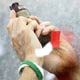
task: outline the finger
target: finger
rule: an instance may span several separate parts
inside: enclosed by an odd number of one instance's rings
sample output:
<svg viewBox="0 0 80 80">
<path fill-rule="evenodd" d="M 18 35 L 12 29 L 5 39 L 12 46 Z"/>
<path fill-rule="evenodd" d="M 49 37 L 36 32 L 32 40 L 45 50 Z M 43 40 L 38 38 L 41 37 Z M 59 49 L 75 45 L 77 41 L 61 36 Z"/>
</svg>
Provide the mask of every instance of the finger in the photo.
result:
<svg viewBox="0 0 80 80">
<path fill-rule="evenodd" d="M 31 20 L 36 20 L 38 23 L 39 25 L 42 21 L 36 16 L 30 16 L 29 18 L 33 19 Z"/>
<path fill-rule="evenodd" d="M 38 24 L 37 29 L 35 33 L 37 37 L 39 37 L 42 31 L 42 29 L 40 25 L 39 26 Z"/>
<path fill-rule="evenodd" d="M 43 22 L 40 24 L 42 27 L 46 27 L 51 25 L 52 24 L 48 21 L 44 22 Z"/>
<path fill-rule="evenodd" d="M 27 23 L 27 24 L 31 23 L 33 20 L 29 18 L 26 19 Z"/>
<path fill-rule="evenodd" d="M 13 9 L 12 11 L 11 9 L 10 16 L 11 19 L 16 18 L 16 13 Z"/>
<path fill-rule="evenodd" d="M 43 28 L 42 35 L 47 35 L 50 31 L 50 29 L 49 28 L 45 28 L 44 30 Z"/>
<path fill-rule="evenodd" d="M 48 26 L 44 28 L 43 29 L 42 34 L 45 35 L 49 34 L 50 32 L 55 30 L 56 28 L 54 26 L 50 25 L 51 26 Z"/>
<path fill-rule="evenodd" d="M 37 37 L 39 37 L 41 33 L 42 28 L 41 27 L 35 20 L 31 20 L 29 24 L 28 25 L 29 28 L 34 31 Z"/>
<path fill-rule="evenodd" d="M 51 27 L 52 29 L 51 24 L 49 21 L 45 21 L 47 22 L 43 22 L 39 25 L 42 27 L 42 35 L 47 35 L 50 31 L 51 33 Z"/>
<path fill-rule="evenodd" d="M 37 29 L 38 23 L 34 20 L 32 20 L 28 25 L 30 29 L 31 27 L 31 31 L 32 29 L 33 31 Z"/>
<path fill-rule="evenodd" d="M 18 19 L 18 21 L 22 22 L 18 24 L 22 24 L 22 23 L 26 25 L 29 25 L 33 20 L 32 19 L 21 16 L 19 16 Z M 16 19 L 17 19 L 17 18 L 16 17 Z"/>
</svg>

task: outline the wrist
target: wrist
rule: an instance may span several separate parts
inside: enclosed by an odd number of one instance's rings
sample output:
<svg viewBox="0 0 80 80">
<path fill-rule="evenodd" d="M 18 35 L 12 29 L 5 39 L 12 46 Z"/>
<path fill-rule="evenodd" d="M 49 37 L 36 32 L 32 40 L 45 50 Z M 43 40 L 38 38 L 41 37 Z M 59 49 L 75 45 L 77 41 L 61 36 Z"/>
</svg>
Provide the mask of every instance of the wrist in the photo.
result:
<svg viewBox="0 0 80 80">
<path fill-rule="evenodd" d="M 29 54 L 27 55 L 26 55 L 24 60 L 29 60 L 36 63 L 37 64 L 42 67 L 43 63 L 43 59 L 45 58 L 41 57 L 37 57 L 36 54 Z"/>
<path fill-rule="evenodd" d="M 26 60 L 25 62 L 24 60 L 18 70 L 20 72 L 18 73 L 25 72 L 25 69 L 27 71 L 26 68 L 27 66 L 27 68 L 30 67 L 36 74 L 38 78 L 38 80 L 43 80 L 44 73 L 43 70 L 39 65 L 32 61 Z M 26 72 L 26 74 L 27 73 L 29 72 Z"/>
</svg>

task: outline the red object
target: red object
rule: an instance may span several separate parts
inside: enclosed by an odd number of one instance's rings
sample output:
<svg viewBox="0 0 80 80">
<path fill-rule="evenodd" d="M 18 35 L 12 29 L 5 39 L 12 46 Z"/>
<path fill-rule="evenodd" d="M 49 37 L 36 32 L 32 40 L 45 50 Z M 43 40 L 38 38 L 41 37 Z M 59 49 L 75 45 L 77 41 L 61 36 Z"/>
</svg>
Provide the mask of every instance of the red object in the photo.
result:
<svg viewBox="0 0 80 80">
<path fill-rule="evenodd" d="M 60 31 L 52 31 L 51 34 L 51 43 L 53 48 L 59 48 L 60 46 Z"/>
</svg>

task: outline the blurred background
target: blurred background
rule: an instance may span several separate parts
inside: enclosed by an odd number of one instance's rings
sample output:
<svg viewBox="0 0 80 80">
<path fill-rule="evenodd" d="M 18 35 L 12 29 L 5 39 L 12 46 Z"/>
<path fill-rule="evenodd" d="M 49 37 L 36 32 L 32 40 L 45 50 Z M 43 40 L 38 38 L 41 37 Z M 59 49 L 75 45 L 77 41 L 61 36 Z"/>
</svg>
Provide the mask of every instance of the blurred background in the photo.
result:
<svg viewBox="0 0 80 80">
<path fill-rule="evenodd" d="M 32 15 L 34 15 L 38 16 L 41 20 L 46 21 L 50 21 L 51 23 L 52 24 L 56 26 L 63 31 L 63 33 L 67 36 L 66 38 L 68 39 L 75 49 L 77 53 L 79 53 L 80 47 L 80 35 L 79 37 L 80 33 L 80 0 L 0 0 L 0 80 L 18 80 L 19 75 L 18 74 L 17 70 L 19 66 L 20 62 L 17 56 L 15 51 L 12 47 L 11 42 L 8 35 L 7 29 L 7 25 L 9 21 L 9 11 L 10 13 L 9 6 L 14 2 L 18 2 L 22 5 L 23 5 L 27 8 L 28 8 Z M 44 80 L 48 80 L 50 79 L 46 79 Z"/>
</svg>

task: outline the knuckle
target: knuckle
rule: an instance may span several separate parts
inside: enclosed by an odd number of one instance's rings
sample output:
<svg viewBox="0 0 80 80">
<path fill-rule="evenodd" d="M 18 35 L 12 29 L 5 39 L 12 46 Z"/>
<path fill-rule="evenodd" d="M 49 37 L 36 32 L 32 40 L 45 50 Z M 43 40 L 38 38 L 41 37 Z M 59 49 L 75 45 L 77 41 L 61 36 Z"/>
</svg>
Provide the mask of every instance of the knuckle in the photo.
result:
<svg viewBox="0 0 80 80">
<path fill-rule="evenodd" d="M 24 17 L 22 16 L 19 16 L 20 21 L 22 18 L 22 20 L 27 18 Z"/>
<path fill-rule="evenodd" d="M 22 19 L 23 17 L 24 16 L 19 16 L 19 19 Z"/>
<path fill-rule="evenodd" d="M 27 17 L 27 21 L 28 23 L 32 22 L 32 19 L 28 18 Z"/>
<path fill-rule="evenodd" d="M 33 23 L 38 24 L 37 21 L 33 20 Z"/>
</svg>

